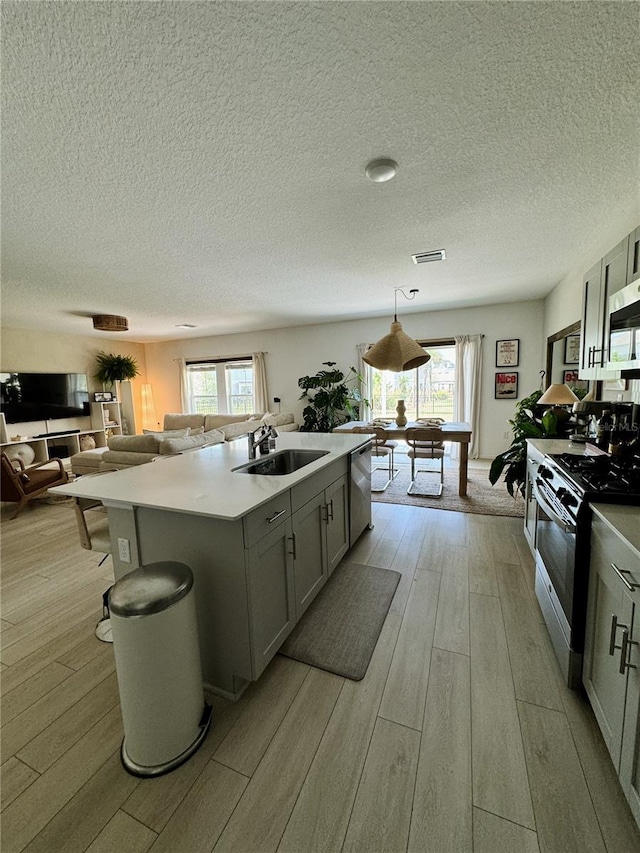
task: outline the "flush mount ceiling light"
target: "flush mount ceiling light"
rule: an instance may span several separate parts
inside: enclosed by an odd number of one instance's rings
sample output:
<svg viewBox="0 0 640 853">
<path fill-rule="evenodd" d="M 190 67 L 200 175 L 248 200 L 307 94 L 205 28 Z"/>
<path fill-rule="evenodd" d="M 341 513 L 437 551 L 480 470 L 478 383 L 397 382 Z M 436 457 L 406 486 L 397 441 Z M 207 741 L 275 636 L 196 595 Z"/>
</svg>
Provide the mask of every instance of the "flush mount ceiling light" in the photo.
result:
<svg viewBox="0 0 640 853">
<path fill-rule="evenodd" d="M 122 332 L 128 330 L 128 322 L 127 318 L 121 316 L 101 314 L 99 315 L 93 315 L 92 319 L 94 329 L 102 331 L 115 332 Z"/>
<path fill-rule="evenodd" d="M 436 261 L 442 261 L 446 259 L 445 249 L 440 250 L 434 250 L 415 254 L 411 256 L 414 263 L 417 264 L 426 263 Z"/>
<path fill-rule="evenodd" d="M 371 180 L 375 182 L 384 182 L 393 178 L 398 170 L 398 164 L 393 160 L 386 158 L 382 158 L 370 162 L 365 169 L 365 175 Z"/>
<path fill-rule="evenodd" d="M 391 324 L 390 333 L 381 339 L 368 350 L 363 356 L 363 360 L 368 364 L 378 369 L 399 372 L 418 367 L 430 360 L 430 355 L 422 348 L 418 342 L 408 336 L 403 330 L 401 325 L 397 320 L 397 296 L 398 290 L 407 300 L 412 300 L 419 291 L 415 289 L 411 289 L 408 296 L 401 288 L 394 288 L 394 319 Z"/>
</svg>

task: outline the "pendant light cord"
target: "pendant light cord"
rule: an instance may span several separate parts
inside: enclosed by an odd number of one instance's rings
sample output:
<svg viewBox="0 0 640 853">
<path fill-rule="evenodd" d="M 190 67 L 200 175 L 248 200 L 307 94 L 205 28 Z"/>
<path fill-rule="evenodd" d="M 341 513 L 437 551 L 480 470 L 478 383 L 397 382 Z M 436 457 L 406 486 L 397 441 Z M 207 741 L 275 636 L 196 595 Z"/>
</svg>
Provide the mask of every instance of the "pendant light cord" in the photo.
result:
<svg viewBox="0 0 640 853">
<path fill-rule="evenodd" d="M 396 287 L 394 290 L 394 322 L 397 322 L 397 294 L 399 290 L 406 299 L 410 301 L 414 299 L 416 294 L 420 291 L 417 289 L 411 289 L 409 292 L 410 295 L 407 295 L 402 288 Z"/>
</svg>

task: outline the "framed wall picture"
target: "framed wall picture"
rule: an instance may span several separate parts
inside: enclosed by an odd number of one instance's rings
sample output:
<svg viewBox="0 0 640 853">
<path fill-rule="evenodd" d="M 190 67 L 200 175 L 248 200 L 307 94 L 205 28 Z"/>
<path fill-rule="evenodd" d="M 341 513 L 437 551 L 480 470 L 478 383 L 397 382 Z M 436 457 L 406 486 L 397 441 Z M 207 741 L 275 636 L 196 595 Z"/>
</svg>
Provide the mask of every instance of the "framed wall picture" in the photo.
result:
<svg viewBox="0 0 640 853">
<path fill-rule="evenodd" d="M 95 402 L 111 402 L 114 400 L 114 396 L 112 392 L 101 391 L 103 392 L 94 392 L 93 397 Z"/>
<path fill-rule="evenodd" d="M 580 335 L 570 335 L 565 338 L 564 364 L 578 364 L 580 355 Z"/>
<path fill-rule="evenodd" d="M 519 339 L 506 339 L 496 341 L 496 367 L 514 367 L 519 365 Z"/>
<path fill-rule="evenodd" d="M 495 375 L 495 399 L 516 399 L 518 395 L 518 372 L 497 372 Z"/>
</svg>

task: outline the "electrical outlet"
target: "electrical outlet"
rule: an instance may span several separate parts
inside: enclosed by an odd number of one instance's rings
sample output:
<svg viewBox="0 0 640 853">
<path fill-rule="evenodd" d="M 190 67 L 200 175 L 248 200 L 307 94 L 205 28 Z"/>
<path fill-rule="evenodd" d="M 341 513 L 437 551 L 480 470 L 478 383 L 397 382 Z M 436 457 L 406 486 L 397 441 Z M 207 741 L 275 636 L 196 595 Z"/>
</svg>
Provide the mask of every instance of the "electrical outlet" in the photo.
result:
<svg viewBox="0 0 640 853">
<path fill-rule="evenodd" d="M 122 562 L 129 563 L 131 562 L 130 551 L 130 543 L 128 539 L 118 538 L 118 548 L 119 560 Z"/>
</svg>

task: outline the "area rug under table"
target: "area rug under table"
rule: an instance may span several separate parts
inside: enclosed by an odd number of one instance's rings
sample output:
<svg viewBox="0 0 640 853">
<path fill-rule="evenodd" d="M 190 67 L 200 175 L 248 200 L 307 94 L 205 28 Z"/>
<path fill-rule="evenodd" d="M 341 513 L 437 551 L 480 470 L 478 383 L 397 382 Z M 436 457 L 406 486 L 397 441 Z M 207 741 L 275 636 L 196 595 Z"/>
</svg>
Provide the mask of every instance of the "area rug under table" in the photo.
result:
<svg viewBox="0 0 640 853">
<path fill-rule="evenodd" d="M 407 494 L 407 489 L 410 483 L 410 465 L 400 463 L 398 467 L 398 473 L 384 492 L 372 492 L 373 502 L 391 503 L 478 514 L 520 517 L 524 516 L 524 500 L 518 491 L 515 499 L 509 495 L 504 482 L 500 481 L 493 487 L 488 478 L 488 471 L 484 469 L 475 469 L 470 465 L 468 472 L 467 496 L 461 497 L 458 493 L 458 468 L 445 468 L 444 487 L 441 497 L 427 497 Z M 433 473 L 417 475 L 420 488 L 431 491 L 439 482 L 439 467 L 434 467 Z M 374 488 L 383 486 L 388 478 L 387 470 L 372 473 L 372 484 Z"/>
<path fill-rule="evenodd" d="M 288 657 L 353 680 L 361 680 L 365 674 L 401 575 L 395 571 L 346 562 L 340 564 L 280 649 L 280 653 Z"/>
</svg>

